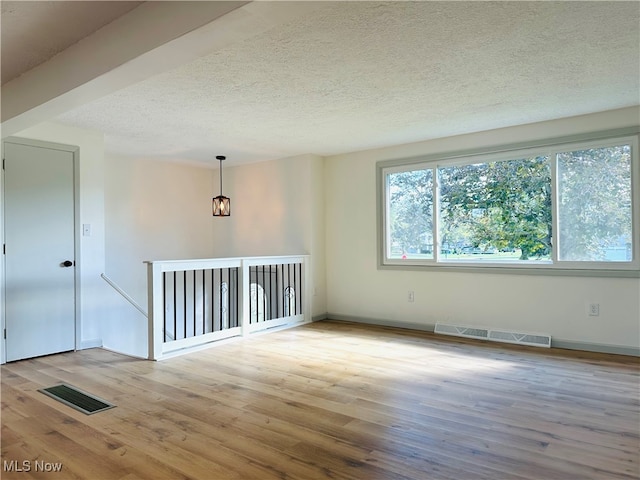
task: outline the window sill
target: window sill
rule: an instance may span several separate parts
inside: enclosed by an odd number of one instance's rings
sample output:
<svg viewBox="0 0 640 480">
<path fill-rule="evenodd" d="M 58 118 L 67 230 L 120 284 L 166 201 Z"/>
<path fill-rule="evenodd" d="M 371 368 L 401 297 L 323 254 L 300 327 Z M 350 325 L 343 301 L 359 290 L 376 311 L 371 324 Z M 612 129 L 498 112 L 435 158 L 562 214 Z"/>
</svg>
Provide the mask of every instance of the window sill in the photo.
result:
<svg viewBox="0 0 640 480">
<path fill-rule="evenodd" d="M 458 273 L 490 274 L 525 275 L 558 276 L 591 277 L 630 278 L 640 278 L 640 269 L 634 265 L 628 265 L 624 268 L 609 268 L 609 266 L 601 268 L 570 268 L 554 265 L 549 262 L 535 262 L 535 264 L 500 264 L 496 263 L 479 265 L 468 262 L 433 263 L 429 264 L 407 260 L 378 263 L 378 270 L 413 271 L 422 271 Z"/>
</svg>

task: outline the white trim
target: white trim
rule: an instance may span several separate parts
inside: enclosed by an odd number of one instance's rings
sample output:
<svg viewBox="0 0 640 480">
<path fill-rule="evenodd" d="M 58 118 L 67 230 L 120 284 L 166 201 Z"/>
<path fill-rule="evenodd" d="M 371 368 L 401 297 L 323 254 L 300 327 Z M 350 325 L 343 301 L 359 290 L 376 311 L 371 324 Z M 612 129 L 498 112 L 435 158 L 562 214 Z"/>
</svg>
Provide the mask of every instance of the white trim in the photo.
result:
<svg viewBox="0 0 640 480">
<path fill-rule="evenodd" d="M 433 262 L 437 263 L 441 262 L 440 257 L 440 249 L 439 247 L 441 243 L 440 230 L 440 213 L 439 215 L 440 208 L 440 181 L 437 168 L 432 169 L 432 254 Z"/>
<path fill-rule="evenodd" d="M 193 347 L 199 345 L 217 341 L 236 336 L 240 336 L 242 333 L 241 327 L 234 327 L 229 329 L 213 332 L 186 338 L 163 343 L 162 346 L 162 358 L 166 354 L 174 351 Z"/>
<path fill-rule="evenodd" d="M 279 331 L 297 327 L 305 325 L 313 322 L 313 320 L 308 320 L 304 319 L 296 322 L 286 323 L 278 326 L 274 326 L 270 328 L 262 330 L 257 330 L 251 334 L 253 336 L 257 336 L 271 333 Z"/>
<path fill-rule="evenodd" d="M 560 224 L 560 218 L 559 205 L 557 211 L 552 211 L 557 215 L 553 226 L 555 234 L 557 248 L 553 248 L 558 258 L 555 264 L 562 268 L 577 269 L 584 269 L 586 264 L 592 269 L 627 270 L 640 270 L 640 242 L 638 238 L 638 224 L 640 220 L 640 207 L 635 200 L 639 193 L 638 173 L 640 162 L 638 155 L 638 135 L 630 136 L 613 138 L 608 140 L 566 144 L 553 150 L 552 155 L 556 156 L 553 162 L 557 170 L 557 154 L 592 148 L 604 148 L 629 144 L 631 151 L 631 190 L 632 198 L 631 202 L 632 214 L 632 260 L 628 262 L 569 261 L 559 259 L 559 252 L 562 246 L 559 240 Z M 559 191 L 553 189 L 553 197 L 557 198 Z M 556 185 L 557 190 L 560 185 Z"/>
<path fill-rule="evenodd" d="M 158 266 L 159 272 L 168 272 L 188 270 L 214 269 L 227 268 L 241 267 L 241 259 L 237 258 L 221 258 L 217 259 L 204 259 L 182 260 L 147 261 L 143 262 L 150 265 Z"/>
<path fill-rule="evenodd" d="M 290 264 L 303 263 L 311 257 L 308 255 L 292 255 L 290 256 L 273 256 L 251 257 L 246 257 L 242 258 L 242 263 L 251 266 L 264 266 L 286 264 Z"/>
<path fill-rule="evenodd" d="M 240 310 L 238 314 L 241 327 L 241 334 L 245 337 L 249 335 L 249 331 L 248 327 L 250 323 L 251 308 L 250 303 L 250 274 L 249 265 L 243 262 L 240 271 L 239 279 L 240 297 Z"/>
<path fill-rule="evenodd" d="M 118 293 L 126 300 L 144 316 L 148 318 L 148 315 L 146 311 L 129 295 L 105 274 L 103 272 L 100 277 L 107 283 Z"/>
<path fill-rule="evenodd" d="M 81 210 L 80 155 L 78 146 L 11 136 L 2 139 L 2 156 L 3 162 L 5 157 L 5 144 L 8 143 L 68 152 L 72 154 L 73 162 L 74 236 L 74 303 L 75 316 L 74 323 L 74 347 L 77 351 L 83 348 L 82 335 L 81 285 L 82 281 L 81 242 Z M 2 305 L 0 312 L 0 364 L 6 363 L 6 340 L 3 335 L 6 327 L 6 268 L 6 258 L 3 253 L 1 262 L 0 285 Z M 5 181 L 4 168 L 2 168 L 1 185 L 2 208 L 0 208 L 0 229 L 2 244 L 6 242 L 4 228 L 4 205 Z"/>
<path fill-rule="evenodd" d="M 163 351 L 163 341 L 165 334 L 164 330 L 162 313 L 164 312 L 163 297 L 163 285 L 161 281 L 154 282 L 154 278 L 160 279 L 162 271 L 162 266 L 157 263 L 147 263 L 147 278 L 148 300 L 148 360 L 156 360 L 162 357 Z"/>
<path fill-rule="evenodd" d="M 551 210 L 552 220 L 552 238 L 551 261 L 552 265 L 557 265 L 559 256 L 558 240 L 559 234 L 559 209 L 558 192 L 557 169 L 557 156 L 549 158 L 551 178 Z"/>
<path fill-rule="evenodd" d="M 195 345 L 195 346 L 172 351 L 165 354 L 157 360 L 162 361 L 184 355 L 201 351 L 228 344 L 247 340 L 241 335 L 227 338 L 203 344 Z M 301 326 L 312 322 L 307 320 L 296 323 L 286 324 L 278 327 L 274 327 L 266 330 L 261 330 L 254 332 L 252 336 L 256 336 L 271 333 Z"/>
<path fill-rule="evenodd" d="M 420 260 L 390 258 L 391 252 L 391 234 L 389 222 L 390 210 L 390 203 L 387 198 L 390 187 L 389 176 L 395 174 L 416 171 L 431 171 L 432 191 L 432 231 L 433 245 L 435 246 L 437 237 L 439 236 L 437 229 L 438 224 L 436 210 L 439 206 L 437 200 L 439 198 L 438 191 L 438 173 L 436 164 L 410 164 L 412 165 L 394 166 L 382 169 L 382 175 L 384 179 L 384 189 L 383 193 L 384 201 L 384 209 L 385 213 L 382 222 L 384 226 L 385 238 L 384 257 L 385 263 L 392 262 L 411 262 L 417 265 L 423 264 L 436 264 L 438 256 L 435 247 L 432 251 L 433 258 L 418 259 Z"/>
<path fill-rule="evenodd" d="M 251 324 L 247 326 L 248 332 L 253 333 L 259 331 L 268 330 L 275 327 L 279 327 L 285 325 L 294 324 L 298 324 L 303 322 L 305 317 L 304 314 L 301 314 L 292 316 L 269 320 Z"/>
<path fill-rule="evenodd" d="M 355 316 L 347 314 L 333 313 L 329 312 L 321 316 L 322 320 L 345 323 L 355 323 L 411 330 L 422 331 L 434 334 L 435 324 L 423 324 L 368 317 Z M 610 354 L 633 356 L 640 357 L 640 347 L 631 346 L 604 344 L 567 340 L 553 337 L 551 343 L 551 348 L 576 350 Z M 498 349 L 499 343 L 492 343 L 488 345 Z"/>
<path fill-rule="evenodd" d="M 138 359 L 143 360 L 147 360 L 149 359 L 145 356 L 136 355 L 131 353 L 126 353 L 103 346 L 99 347 L 106 351 L 114 353 L 120 355 L 124 356 Z"/>
<path fill-rule="evenodd" d="M 0 265 L 0 364 L 6 364 L 6 340 L 4 337 L 4 332 L 6 327 L 5 318 L 6 311 L 5 282 L 5 256 L 3 250 L 2 258 Z M 0 238 L 4 246 L 5 243 L 4 225 L 5 185 L 4 167 L 5 151 L 5 143 L 3 140 L 0 144 L 1 159 L 3 163 L 0 170 Z"/>
<path fill-rule="evenodd" d="M 640 186 L 640 161 L 638 153 L 638 127 L 537 142 L 537 145 L 508 145 L 476 152 L 469 151 L 379 162 L 376 167 L 377 195 L 378 250 L 378 269 L 419 269 L 423 268 L 453 271 L 484 272 L 503 273 L 595 276 L 640 277 Z M 511 260 L 502 262 L 484 258 L 480 261 L 473 259 L 442 259 L 439 253 L 441 239 L 439 229 L 440 218 L 439 203 L 439 184 L 438 168 L 444 166 L 494 162 L 530 157 L 531 156 L 548 156 L 551 176 L 551 185 L 553 246 L 550 260 Z M 631 145 L 632 223 L 632 261 L 609 262 L 589 261 L 571 262 L 559 260 L 559 222 L 557 194 L 557 154 L 588 148 L 603 148 L 625 144 Z M 389 175 L 422 169 L 433 171 L 434 192 L 433 200 L 433 258 L 415 259 L 405 259 L 391 258 L 391 241 L 389 223 Z"/>
<path fill-rule="evenodd" d="M 81 348 L 81 350 L 93 348 L 101 348 L 103 345 L 102 339 L 97 339 L 85 340 L 81 342 L 80 350 Z"/>
<path fill-rule="evenodd" d="M 79 147 L 70 147 L 72 150 L 74 167 L 73 171 L 74 179 L 74 242 L 75 256 L 74 260 L 75 290 L 75 316 L 76 338 L 76 349 L 81 348 L 82 342 L 82 330 L 83 326 L 82 319 L 82 311 L 81 307 L 82 301 L 81 291 L 82 277 L 82 241 L 81 196 L 80 166 Z"/>
<path fill-rule="evenodd" d="M 6 327 L 5 318 L 6 311 L 5 282 L 5 256 L 3 250 L 2 259 L 0 263 L 0 364 L 6 364 L 6 340 L 4 337 L 4 332 Z M 3 140 L 0 144 L 1 158 L 3 163 L 0 170 L 0 238 L 3 245 L 5 244 L 4 223 L 4 207 L 5 203 L 4 199 L 5 193 L 5 185 L 4 187 L 5 178 L 4 173 L 5 143 Z"/>
<path fill-rule="evenodd" d="M 225 344 L 241 340 L 243 338 L 240 336 L 234 336 L 223 339 L 202 344 L 195 345 L 190 347 L 174 350 L 166 353 L 156 360 L 162 361 L 177 357 L 191 353 L 193 353 L 215 347 L 225 345 Z"/>
</svg>

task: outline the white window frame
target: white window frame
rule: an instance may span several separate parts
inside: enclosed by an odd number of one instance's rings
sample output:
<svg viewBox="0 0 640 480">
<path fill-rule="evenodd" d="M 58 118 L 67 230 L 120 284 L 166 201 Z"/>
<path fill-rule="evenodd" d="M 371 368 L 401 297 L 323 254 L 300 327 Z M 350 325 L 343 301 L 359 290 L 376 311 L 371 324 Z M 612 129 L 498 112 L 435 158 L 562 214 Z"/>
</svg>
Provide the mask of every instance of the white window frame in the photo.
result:
<svg viewBox="0 0 640 480">
<path fill-rule="evenodd" d="M 437 229 L 435 210 L 437 206 L 436 194 L 438 190 L 437 187 L 437 165 L 423 163 L 421 164 L 415 164 L 389 167 L 384 169 L 384 180 L 385 202 L 384 206 L 385 212 L 383 221 L 385 226 L 384 232 L 385 238 L 385 249 L 384 256 L 393 262 L 401 262 L 409 264 L 419 265 L 425 263 L 432 263 L 434 260 L 430 259 L 420 260 L 409 259 L 401 260 L 389 258 L 390 248 L 390 229 L 388 223 L 389 214 L 390 214 L 389 204 L 386 200 L 386 196 L 389 188 L 388 179 L 389 174 L 401 173 L 415 170 L 428 169 L 432 169 L 433 203 L 433 210 L 432 214 L 433 224 L 432 228 L 433 238 L 436 239 Z M 433 250 L 434 259 L 436 255 L 436 249 Z"/>
<path fill-rule="evenodd" d="M 528 145 L 508 145 L 479 151 L 466 151 L 378 162 L 376 166 L 378 205 L 378 269 L 422 269 L 478 272 L 540 274 L 553 274 L 587 276 L 640 277 L 640 192 L 639 127 L 555 139 L 545 140 Z M 520 159 L 533 156 L 548 156 L 551 170 L 553 247 L 550 260 L 537 260 L 515 261 L 510 263 L 456 259 L 452 260 L 440 258 L 438 167 Z M 632 258 L 631 262 L 575 261 L 558 260 L 558 188 L 556 175 L 557 165 L 557 154 L 592 148 L 604 148 L 628 143 L 631 147 L 632 217 Z M 432 259 L 404 259 L 390 258 L 391 247 L 389 221 L 389 174 L 406 172 L 421 169 L 431 169 L 433 173 L 433 233 L 434 243 Z"/>
</svg>

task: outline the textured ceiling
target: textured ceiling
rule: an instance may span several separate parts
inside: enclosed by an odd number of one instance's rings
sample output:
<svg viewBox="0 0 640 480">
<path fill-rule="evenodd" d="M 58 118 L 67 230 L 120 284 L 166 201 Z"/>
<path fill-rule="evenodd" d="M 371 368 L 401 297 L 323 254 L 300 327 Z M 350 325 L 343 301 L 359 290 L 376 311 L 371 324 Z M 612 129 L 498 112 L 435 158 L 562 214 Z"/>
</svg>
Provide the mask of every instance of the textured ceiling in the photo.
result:
<svg viewBox="0 0 640 480">
<path fill-rule="evenodd" d="M 307 153 L 329 155 L 552 119 L 640 104 L 640 2 L 327 2 L 292 21 L 226 47 L 204 57 L 63 114 L 56 121 L 104 131 L 108 151 L 118 154 L 212 162 L 216 154 L 226 154 L 233 163 L 258 161 Z"/>
<path fill-rule="evenodd" d="M 2 70 L 1 81 L 3 85 L 27 71 L 46 61 L 83 38 L 128 12 L 143 2 L 129 1 L 99 1 L 89 2 L 67 1 L 10 1 L 2 0 L 1 5 L 2 56 Z M 5 53 L 11 51 L 11 56 Z"/>
</svg>

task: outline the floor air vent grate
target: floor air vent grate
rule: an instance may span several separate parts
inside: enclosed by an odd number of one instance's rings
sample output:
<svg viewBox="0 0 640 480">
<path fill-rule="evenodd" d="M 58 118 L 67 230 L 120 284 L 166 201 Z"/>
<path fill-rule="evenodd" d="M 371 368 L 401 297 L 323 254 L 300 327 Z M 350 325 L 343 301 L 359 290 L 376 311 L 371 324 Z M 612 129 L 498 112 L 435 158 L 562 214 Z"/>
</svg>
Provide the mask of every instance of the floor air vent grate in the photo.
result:
<svg viewBox="0 0 640 480">
<path fill-rule="evenodd" d="M 517 344 L 550 348 L 551 344 L 551 336 L 543 334 L 533 334 L 502 330 L 496 330 L 488 328 L 453 325 L 437 323 L 434 332 L 436 333 L 463 337 L 480 339 Z"/>
<path fill-rule="evenodd" d="M 38 391 L 67 405 L 88 415 L 96 413 L 115 407 L 116 406 L 87 393 L 83 392 L 76 388 L 65 384 L 55 386 L 46 388 Z"/>
</svg>

